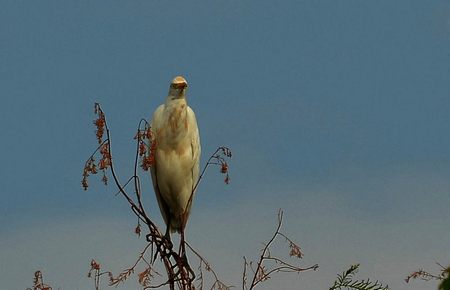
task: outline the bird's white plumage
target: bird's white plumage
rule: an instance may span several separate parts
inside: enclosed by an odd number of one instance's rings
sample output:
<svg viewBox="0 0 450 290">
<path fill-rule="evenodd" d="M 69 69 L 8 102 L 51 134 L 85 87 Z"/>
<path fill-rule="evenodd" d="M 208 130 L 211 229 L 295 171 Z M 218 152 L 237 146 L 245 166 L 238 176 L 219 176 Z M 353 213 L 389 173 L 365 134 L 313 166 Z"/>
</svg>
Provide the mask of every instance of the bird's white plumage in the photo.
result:
<svg viewBox="0 0 450 290">
<path fill-rule="evenodd" d="M 165 103 L 159 106 L 154 113 L 151 124 L 156 149 L 154 153 L 155 163 L 151 170 L 153 185 L 161 212 L 168 229 L 173 232 L 176 231 L 181 232 L 184 228 L 187 221 L 192 203 L 191 195 L 198 180 L 199 176 L 199 162 L 201 150 L 199 134 L 196 118 L 194 112 L 187 104 L 185 96 L 187 84 L 186 80 L 181 77 L 176 77 L 172 82 Z"/>
</svg>

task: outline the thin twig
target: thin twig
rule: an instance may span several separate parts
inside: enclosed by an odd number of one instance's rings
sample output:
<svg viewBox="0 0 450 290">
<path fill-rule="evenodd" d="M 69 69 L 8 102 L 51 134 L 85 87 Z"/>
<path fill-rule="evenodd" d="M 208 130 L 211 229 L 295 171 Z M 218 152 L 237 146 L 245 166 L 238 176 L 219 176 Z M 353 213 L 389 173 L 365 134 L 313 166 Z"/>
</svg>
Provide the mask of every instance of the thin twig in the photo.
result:
<svg viewBox="0 0 450 290">
<path fill-rule="evenodd" d="M 188 242 L 185 242 L 187 247 L 200 259 L 201 263 L 203 262 L 205 264 L 207 271 L 212 273 L 215 279 L 215 283 L 217 282 L 221 284 L 227 288 L 228 289 L 232 287 L 233 286 L 226 286 L 219 278 L 217 274 L 203 256 L 202 256 L 195 250 L 193 248 Z"/>
<path fill-rule="evenodd" d="M 263 249 L 262 253 L 259 260 L 257 264 L 257 267 L 251 283 L 250 289 L 252 289 L 262 280 L 257 280 L 257 275 L 262 266 L 263 260 L 264 262 L 266 252 L 277 236 L 282 225 L 283 211 L 280 210 L 278 214 L 278 225 L 274 234 L 267 244 L 265 246 Z"/>
<path fill-rule="evenodd" d="M 291 251 L 290 255 L 293 256 L 301 257 L 300 247 L 298 246 L 290 239 L 285 235 L 280 232 L 283 220 L 283 211 L 279 209 L 278 216 L 278 224 L 276 229 L 269 241 L 265 244 L 263 248 L 255 269 L 253 267 L 253 262 L 247 263 L 245 256 L 244 259 L 244 268 L 242 282 L 242 290 L 253 290 L 259 283 L 268 279 L 274 273 L 279 273 L 283 272 L 288 273 L 298 273 L 309 270 L 318 270 L 318 264 L 309 267 L 303 268 L 290 264 L 279 258 L 271 256 L 270 248 L 278 236 L 285 238 L 290 244 Z M 246 278 L 247 265 L 253 272 L 253 277 L 249 288 L 247 286 L 247 276 Z M 273 267 L 266 268 L 263 262 L 271 261 Z"/>
</svg>

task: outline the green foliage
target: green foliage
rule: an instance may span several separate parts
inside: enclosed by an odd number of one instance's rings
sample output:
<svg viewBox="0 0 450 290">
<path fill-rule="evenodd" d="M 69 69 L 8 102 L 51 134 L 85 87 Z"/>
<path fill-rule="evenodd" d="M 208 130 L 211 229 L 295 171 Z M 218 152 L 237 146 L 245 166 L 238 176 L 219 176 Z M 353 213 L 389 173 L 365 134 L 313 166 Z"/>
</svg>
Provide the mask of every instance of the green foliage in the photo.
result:
<svg viewBox="0 0 450 290">
<path fill-rule="evenodd" d="M 443 272 L 442 275 L 444 276 L 446 275 L 447 277 L 443 280 L 442 281 L 440 285 L 439 283 L 439 287 L 438 290 L 450 290 L 450 265 L 448 268 L 442 271 Z"/>
<path fill-rule="evenodd" d="M 448 279 L 443 280 L 441 284 L 439 286 L 439 290 L 450 290 L 450 278 L 446 278 Z"/>
<path fill-rule="evenodd" d="M 357 290 L 388 290 L 389 288 L 387 285 L 385 286 L 381 283 L 377 281 L 373 282 L 368 279 L 364 280 L 355 280 L 354 277 L 359 267 L 359 264 L 355 264 L 341 274 L 339 274 L 334 284 L 329 290 L 345 289 L 350 290 L 350 289 Z"/>
</svg>

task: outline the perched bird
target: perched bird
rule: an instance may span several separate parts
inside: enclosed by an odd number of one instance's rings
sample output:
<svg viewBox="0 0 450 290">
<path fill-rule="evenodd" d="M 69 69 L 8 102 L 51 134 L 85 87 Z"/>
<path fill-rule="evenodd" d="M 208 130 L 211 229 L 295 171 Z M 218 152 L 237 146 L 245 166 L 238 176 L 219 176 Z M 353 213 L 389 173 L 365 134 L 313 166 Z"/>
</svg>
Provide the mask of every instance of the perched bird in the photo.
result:
<svg viewBox="0 0 450 290">
<path fill-rule="evenodd" d="M 180 232 L 183 238 L 184 231 L 190 211 L 195 188 L 199 178 L 199 162 L 201 151 L 199 132 L 195 115 L 193 111 L 187 104 L 186 98 L 187 82 L 183 77 L 177 76 L 172 81 L 164 104 L 160 105 L 153 114 L 151 125 L 153 136 L 153 142 L 156 142 L 154 157 L 155 162 L 151 169 L 152 182 L 162 216 L 167 226 L 166 234 L 167 238 L 170 232 Z"/>
</svg>

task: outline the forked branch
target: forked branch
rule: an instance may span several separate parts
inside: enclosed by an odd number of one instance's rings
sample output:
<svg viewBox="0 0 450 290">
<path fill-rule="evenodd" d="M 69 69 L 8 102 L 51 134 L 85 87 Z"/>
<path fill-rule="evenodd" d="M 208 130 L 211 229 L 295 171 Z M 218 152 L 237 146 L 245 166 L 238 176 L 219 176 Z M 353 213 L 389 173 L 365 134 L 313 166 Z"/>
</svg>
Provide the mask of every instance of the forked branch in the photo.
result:
<svg viewBox="0 0 450 290">
<path fill-rule="evenodd" d="M 252 290 L 259 284 L 270 278 L 272 274 L 285 272 L 290 273 L 298 273 L 310 270 L 318 270 L 318 265 L 316 264 L 305 268 L 293 265 L 292 263 L 289 263 L 284 260 L 277 257 L 273 257 L 270 253 L 270 248 L 279 236 L 283 238 L 289 243 L 290 252 L 289 255 L 299 258 L 303 258 L 303 254 L 299 246 L 284 234 L 280 232 L 282 226 L 283 216 L 283 211 L 279 209 L 278 216 L 278 225 L 273 235 L 263 248 L 260 257 L 256 264 L 256 268 L 253 267 L 254 263 L 252 261 L 248 262 L 244 256 L 244 265 L 242 281 L 242 290 Z M 247 285 L 248 275 L 247 277 L 248 267 L 253 273 L 252 279 L 250 285 Z"/>
</svg>

